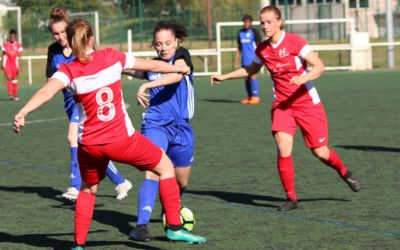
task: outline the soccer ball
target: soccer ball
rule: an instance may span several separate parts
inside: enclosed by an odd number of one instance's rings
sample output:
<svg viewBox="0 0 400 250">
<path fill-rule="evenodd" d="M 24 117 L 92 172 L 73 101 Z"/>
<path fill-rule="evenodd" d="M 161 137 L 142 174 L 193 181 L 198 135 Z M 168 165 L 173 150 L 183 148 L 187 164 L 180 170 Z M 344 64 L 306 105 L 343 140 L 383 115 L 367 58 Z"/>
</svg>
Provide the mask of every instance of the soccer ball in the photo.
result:
<svg viewBox="0 0 400 250">
<path fill-rule="evenodd" d="M 183 228 L 188 231 L 192 231 L 194 228 L 195 224 L 195 220 L 193 212 L 188 208 L 186 207 L 181 207 L 180 210 L 180 217 Z M 165 213 L 163 213 L 162 219 L 162 223 L 164 230 L 167 230 L 167 226 Z"/>
</svg>

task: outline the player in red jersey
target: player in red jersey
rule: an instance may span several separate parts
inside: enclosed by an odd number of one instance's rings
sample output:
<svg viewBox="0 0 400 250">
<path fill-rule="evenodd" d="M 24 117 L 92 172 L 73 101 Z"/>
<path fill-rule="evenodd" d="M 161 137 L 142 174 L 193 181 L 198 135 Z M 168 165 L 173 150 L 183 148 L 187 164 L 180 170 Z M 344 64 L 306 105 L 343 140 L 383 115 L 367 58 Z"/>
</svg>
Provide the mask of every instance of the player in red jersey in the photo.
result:
<svg viewBox="0 0 400 250">
<path fill-rule="evenodd" d="M 223 75 L 215 75 L 210 78 L 213 85 L 227 79 L 244 78 L 253 75 L 259 71 L 264 63 L 267 68 L 273 81 L 274 99 L 271 115 L 272 119 L 272 132 L 278 148 L 278 168 L 282 184 L 286 192 L 287 201 L 278 208 L 279 211 L 286 211 L 296 208 L 298 203 L 294 183 L 294 169 L 292 157 L 293 139 L 298 125 L 301 129 L 305 142 L 315 156 L 327 165 L 335 169 L 342 178 L 354 192 L 359 192 L 360 184 L 358 180 L 345 166 L 336 152 L 328 147 L 328 126 L 325 111 L 312 81 L 318 78 L 324 72 L 324 66 L 319 57 L 312 51 L 310 47 L 302 37 L 282 30 L 284 26 L 280 10 L 274 6 L 266 6 L 260 12 L 260 19 L 262 31 L 268 39 L 257 45 L 255 61 L 251 65 Z M 307 62 L 312 66 L 311 70 L 307 71 Z"/>
<path fill-rule="evenodd" d="M 3 59 L 2 68 L 4 71 L 7 81 L 8 97 L 9 95 L 10 100 L 14 100 L 19 101 L 18 92 L 18 82 L 17 78 L 19 73 L 20 55 L 23 49 L 22 44 L 17 41 L 17 33 L 15 29 L 11 29 L 9 33 L 9 40 L 4 43 L 2 49 L 3 52 L 2 61 Z"/>
<path fill-rule="evenodd" d="M 171 73 L 190 73 L 190 68 L 172 65 L 159 61 L 136 59 L 113 49 L 94 51 L 94 43 L 93 30 L 87 21 L 78 19 L 70 23 L 67 28 L 68 42 L 76 59 L 70 64 L 64 64 L 15 116 L 14 125 L 15 132 L 19 133 L 24 125 L 26 116 L 47 102 L 58 92 L 66 87 L 71 90 L 79 107 L 80 116 L 78 158 L 83 183 L 76 202 L 75 215 L 75 237 L 76 249 L 81 249 L 85 244 L 93 213 L 96 194 L 99 182 L 104 179 L 107 165 L 110 160 L 129 164 L 142 171 L 152 171 L 160 176 L 160 197 L 166 216 L 169 227 L 166 232 L 167 238 L 176 241 L 183 241 L 191 243 L 204 243 L 208 239 L 193 234 L 183 229 L 180 220 L 180 206 L 179 189 L 172 163 L 163 151 L 135 130 L 127 113 L 123 99 L 121 73 L 125 69 Z"/>
</svg>

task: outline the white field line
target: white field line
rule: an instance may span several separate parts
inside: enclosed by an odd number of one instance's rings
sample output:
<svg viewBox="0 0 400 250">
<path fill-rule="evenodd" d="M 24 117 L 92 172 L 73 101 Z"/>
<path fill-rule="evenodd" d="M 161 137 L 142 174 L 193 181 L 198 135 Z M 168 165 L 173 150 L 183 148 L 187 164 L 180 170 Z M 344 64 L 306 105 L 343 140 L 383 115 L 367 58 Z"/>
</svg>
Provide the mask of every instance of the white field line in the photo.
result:
<svg viewBox="0 0 400 250">
<path fill-rule="evenodd" d="M 56 121 L 62 120 L 66 120 L 68 118 L 66 117 L 59 117 L 55 118 L 43 119 L 33 120 L 29 121 L 29 120 L 25 122 L 25 124 L 29 124 L 40 123 Z M 9 122 L 5 123 L 0 123 L 0 127 L 11 126 L 12 126 L 12 122 Z"/>
</svg>

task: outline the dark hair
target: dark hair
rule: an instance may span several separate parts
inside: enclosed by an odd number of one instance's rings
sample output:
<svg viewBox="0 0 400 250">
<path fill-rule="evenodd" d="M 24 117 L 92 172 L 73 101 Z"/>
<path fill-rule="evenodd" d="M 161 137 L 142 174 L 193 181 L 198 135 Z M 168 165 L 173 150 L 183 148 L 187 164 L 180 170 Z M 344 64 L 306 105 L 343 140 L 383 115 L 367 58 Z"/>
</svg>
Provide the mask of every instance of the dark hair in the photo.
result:
<svg viewBox="0 0 400 250">
<path fill-rule="evenodd" d="M 49 31 L 52 32 L 52 25 L 56 23 L 63 22 L 67 23 L 68 25 L 68 13 L 65 9 L 56 7 L 55 9 L 54 7 L 50 13 L 50 15 L 48 27 Z"/>
<path fill-rule="evenodd" d="M 14 29 L 10 29 L 9 34 L 12 35 L 12 34 L 17 35 L 17 31 Z"/>
<path fill-rule="evenodd" d="M 267 12 L 272 12 L 276 15 L 277 19 L 282 21 L 282 23 L 280 27 L 281 30 L 285 28 L 286 24 L 282 16 L 280 9 L 274 5 L 270 5 L 265 7 L 260 11 L 260 15 Z"/>
<path fill-rule="evenodd" d="M 252 22 L 253 21 L 253 17 L 250 15 L 246 14 L 244 15 L 242 21 L 243 19 L 243 22 L 247 20 L 250 20 Z"/>
<path fill-rule="evenodd" d="M 90 38 L 93 37 L 93 30 L 89 22 L 83 19 L 76 19 L 69 23 L 66 29 L 68 42 L 71 48 L 73 53 L 81 62 L 86 63 L 90 61 L 90 58 L 86 54 L 86 48 L 89 43 Z"/>
<path fill-rule="evenodd" d="M 183 26 L 167 21 L 159 21 L 153 31 L 153 39 L 152 44 L 154 47 L 155 39 L 155 34 L 162 30 L 170 30 L 178 40 L 178 43 L 180 43 L 184 41 L 188 36 L 188 34 L 187 29 Z"/>
</svg>

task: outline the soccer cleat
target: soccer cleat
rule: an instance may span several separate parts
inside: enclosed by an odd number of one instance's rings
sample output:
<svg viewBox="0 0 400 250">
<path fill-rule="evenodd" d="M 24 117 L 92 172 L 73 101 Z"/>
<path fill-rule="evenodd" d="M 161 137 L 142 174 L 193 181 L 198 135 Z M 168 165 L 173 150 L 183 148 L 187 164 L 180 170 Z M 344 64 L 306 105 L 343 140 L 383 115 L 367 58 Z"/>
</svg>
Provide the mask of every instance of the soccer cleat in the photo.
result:
<svg viewBox="0 0 400 250">
<path fill-rule="evenodd" d="M 207 239 L 206 237 L 201 237 L 203 236 L 196 235 L 186 230 L 182 229 L 175 231 L 172 230 L 167 228 L 166 235 L 169 240 L 173 242 L 176 241 L 181 241 L 186 242 L 190 244 L 201 244 L 206 243 Z"/>
<path fill-rule="evenodd" d="M 13 100 L 15 101 L 19 101 L 21 99 L 18 97 L 14 97 Z"/>
<path fill-rule="evenodd" d="M 147 224 L 139 224 L 135 226 L 135 227 L 129 234 L 129 238 L 135 241 L 149 242 L 152 240 L 152 236 L 149 231 L 148 228 Z"/>
<path fill-rule="evenodd" d="M 9 100 L 14 100 L 14 97 L 13 96 L 9 96 Z"/>
<path fill-rule="evenodd" d="M 85 250 L 85 246 L 81 245 L 76 245 L 72 247 L 71 250 Z"/>
<path fill-rule="evenodd" d="M 298 202 L 297 200 L 287 199 L 288 200 L 284 202 L 277 210 L 278 211 L 284 212 L 294 209 L 298 208 Z"/>
<path fill-rule="evenodd" d="M 351 190 L 355 192 L 359 192 L 361 188 L 359 180 L 353 175 L 351 171 L 348 170 L 344 176 L 341 176 L 341 177 L 345 183 L 349 186 Z"/>
<path fill-rule="evenodd" d="M 71 187 L 67 189 L 67 192 L 63 193 L 62 196 L 63 197 L 66 199 L 73 201 L 75 201 L 77 198 L 79 194 L 79 190 L 74 187 Z"/>
<path fill-rule="evenodd" d="M 240 101 L 242 102 L 239 103 L 244 104 L 249 104 L 249 102 L 251 98 L 246 98 Z"/>
<path fill-rule="evenodd" d="M 132 187 L 132 183 L 129 181 L 125 179 L 126 180 L 122 183 L 116 186 L 115 189 L 117 193 L 116 199 L 119 200 L 121 200 L 128 196 L 128 192 Z"/>
<path fill-rule="evenodd" d="M 256 104 L 260 104 L 260 98 L 258 97 L 251 97 L 248 102 L 247 104 L 256 105 Z"/>
</svg>

